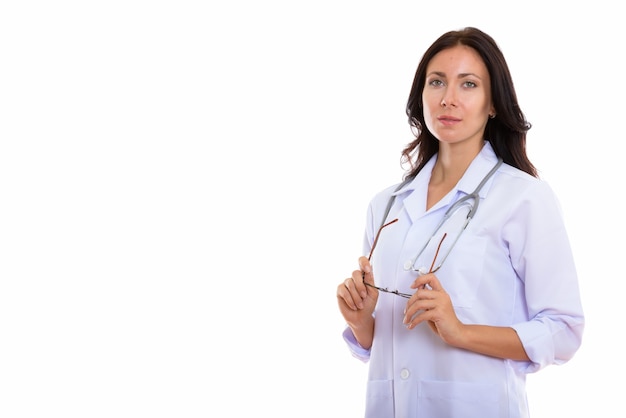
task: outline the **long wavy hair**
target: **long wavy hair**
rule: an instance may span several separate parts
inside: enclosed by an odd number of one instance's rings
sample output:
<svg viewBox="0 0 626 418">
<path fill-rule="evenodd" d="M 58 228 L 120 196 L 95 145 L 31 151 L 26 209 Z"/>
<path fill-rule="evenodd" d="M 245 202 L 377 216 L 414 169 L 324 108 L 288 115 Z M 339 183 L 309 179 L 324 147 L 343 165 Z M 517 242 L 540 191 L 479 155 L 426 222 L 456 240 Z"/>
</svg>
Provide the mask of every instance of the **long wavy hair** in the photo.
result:
<svg viewBox="0 0 626 418">
<path fill-rule="evenodd" d="M 490 142 L 496 154 L 502 158 L 504 162 L 538 178 L 537 170 L 528 158 L 526 151 L 526 134 L 531 127 L 520 108 L 511 75 L 505 59 L 494 39 L 477 28 L 468 27 L 460 30 L 448 32 L 439 37 L 425 52 L 417 68 L 408 100 L 406 111 L 410 125 L 416 139 L 408 144 L 402 152 L 402 165 L 408 164 L 409 168 L 405 174 L 405 178 L 415 176 L 439 149 L 439 140 L 426 128 L 422 95 L 425 84 L 427 66 L 433 57 L 441 51 L 459 45 L 471 47 L 479 54 L 485 64 L 490 75 L 492 99 L 496 112 L 495 118 L 488 119 L 483 138 Z"/>
</svg>

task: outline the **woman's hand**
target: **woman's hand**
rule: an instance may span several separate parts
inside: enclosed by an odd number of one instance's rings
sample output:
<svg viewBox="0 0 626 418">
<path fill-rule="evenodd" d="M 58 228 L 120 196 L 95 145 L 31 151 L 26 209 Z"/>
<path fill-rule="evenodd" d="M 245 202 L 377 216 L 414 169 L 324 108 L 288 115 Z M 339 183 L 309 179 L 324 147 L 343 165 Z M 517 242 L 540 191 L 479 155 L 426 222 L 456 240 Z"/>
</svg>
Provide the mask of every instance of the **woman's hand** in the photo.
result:
<svg viewBox="0 0 626 418">
<path fill-rule="evenodd" d="M 456 315 L 450 298 L 433 272 L 416 279 L 411 287 L 418 290 L 406 304 L 404 322 L 408 329 L 413 329 L 420 323 L 426 321 L 434 332 L 447 344 L 474 352 L 499 358 L 510 359 L 529 362 L 529 358 L 516 331 L 511 327 L 503 327 L 475 324 L 464 325 Z"/>
<path fill-rule="evenodd" d="M 404 323 L 408 329 L 412 329 L 422 322 L 427 321 L 432 330 L 441 337 L 443 341 L 454 346 L 461 339 L 461 335 L 464 329 L 464 324 L 460 322 L 454 310 L 451 300 L 449 296 L 433 272 L 419 277 L 414 281 L 410 288 L 417 289 L 413 296 L 408 300 L 405 312 Z"/>
<path fill-rule="evenodd" d="M 366 257 L 359 257 L 360 270 L 353 271 L 352 276 L 344 280 L 337 288 L 337 296 L 340 310 L 349 325 L 354 321 L 358 322 L 361 317 L 366 315 L 371 316 L 374 310 L 378 297 L 378 291 L 365 285 L 364 281 L 374 285 L 373 276 L 370 263 Z"/>
<path fill-rule="evenodd" d="M 337 288 L 337 297 L 340 311 L 346 322 L 351 329 L 355 337 L 361 346 L 367 349 L 371 346 L 373 338 L 374 322 L 373 314 L 378 298 L 378 290 L 365 285 L 364 281 L 374 285 L 372 270 L 367 257 L 359 257 L 359 263 L 360 269 L 353 272 L 351 277 L 343 281 Z"/>
</svg>

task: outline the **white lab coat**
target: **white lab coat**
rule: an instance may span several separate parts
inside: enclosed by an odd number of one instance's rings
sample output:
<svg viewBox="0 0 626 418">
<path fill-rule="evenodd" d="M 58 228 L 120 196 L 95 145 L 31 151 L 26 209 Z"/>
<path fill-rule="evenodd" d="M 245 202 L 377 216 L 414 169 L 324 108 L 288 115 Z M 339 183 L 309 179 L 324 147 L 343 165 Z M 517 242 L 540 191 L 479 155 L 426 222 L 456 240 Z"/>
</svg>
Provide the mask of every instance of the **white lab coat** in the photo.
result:
<svg viewBox="0 0 626 418">
<path fill-rule="evenodd" d="M 475 216 L 436 275 L 451 298 L 457 315 L 463 323 L 513 327 L 517 332 L 531 361 L 525 362 L 499 359 L 448 346 L 424 323 L 411 330 L 406 329 L 402 322 L 407 299 L 381 292 L 374 315 L 376 319 L 374 339 L 371 351 L 359 346 L 348 327 L 343 335 L 354 356 L 370 363 L 366 397 L 366 417 L 371 418 L 473 418 L 529 417 L 524 376 L 548 365 L 564 363 L 572 357 L 581 344 L 584 322 L 574 261 L 557 198 L 546 183 L 504 163 L 480 191 L 480 203 Z M 415 256 L 449 206 L 462 196 L 472 192 L 498 160 L 489 142 L 483 148 L 454 189 L 430 210 L 425 211 L 427 187 L 436 157 L 432 158 L 414 180 L 396 192 L 394 185 L 377 194 L 370 203 L 367 218 L 364 254 L 368 254 L 391 195 L 397 195 L 386 221 L 396 218 L 400 220 L 382 231 L 372 259 L 375 281 L 378 286 L 413 294 L 409 286 L 416 277 L 416 272 L 404 268 L 405 263 Z"/>
</svg>

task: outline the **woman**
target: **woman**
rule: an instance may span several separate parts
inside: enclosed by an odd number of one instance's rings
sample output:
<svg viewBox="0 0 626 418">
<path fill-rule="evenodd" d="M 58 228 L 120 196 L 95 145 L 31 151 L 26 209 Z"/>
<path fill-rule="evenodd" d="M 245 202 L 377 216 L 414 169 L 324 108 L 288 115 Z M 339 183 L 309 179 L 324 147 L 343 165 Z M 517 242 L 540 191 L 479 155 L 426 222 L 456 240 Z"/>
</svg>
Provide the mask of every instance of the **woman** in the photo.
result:
<svg viewBox="0 0 626 418">
<path fill-rule="evenodd" d="M 426 51 L 416 71 L 406 111 L 417 138 L 402 151 L 403 160 L 411 165 L 404 182 L 390 187 L 377 194 L 369 204 L 364 249 L 371 256 L 359 258 L 359 269 L 337 287 L 338 306 L 347 324 L 343 337 L 354 356 L 369 363 L 366 417 L 478 417 L 482 418 L 529 417 L 524 376 L 551 364 L 561 364 L 571 359 L 581 344 L 584 322 L 574 261 L 557 200 L 549 185 L 540 180 L 525 151 L 527 131 L 531 128 L 520 109 L 507 63 L 493 38 L 474 27 L 442 34 Z"/>
</svg>

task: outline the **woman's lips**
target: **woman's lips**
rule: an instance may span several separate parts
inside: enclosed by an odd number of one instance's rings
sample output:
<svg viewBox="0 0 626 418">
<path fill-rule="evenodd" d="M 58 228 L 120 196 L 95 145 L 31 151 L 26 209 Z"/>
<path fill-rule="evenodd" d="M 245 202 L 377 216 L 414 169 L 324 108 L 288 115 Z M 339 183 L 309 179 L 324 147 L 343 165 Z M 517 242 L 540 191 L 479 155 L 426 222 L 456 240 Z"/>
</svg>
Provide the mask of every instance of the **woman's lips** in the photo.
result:
<svg viewBox="0 0 626 418">
<path fill-rule="evenodd" d="M 461 119 L 450 116 L 442 116 L 438 117 L 439 122 L 445 125 L 453 125 L 461 121 Z"/>
</svg>

